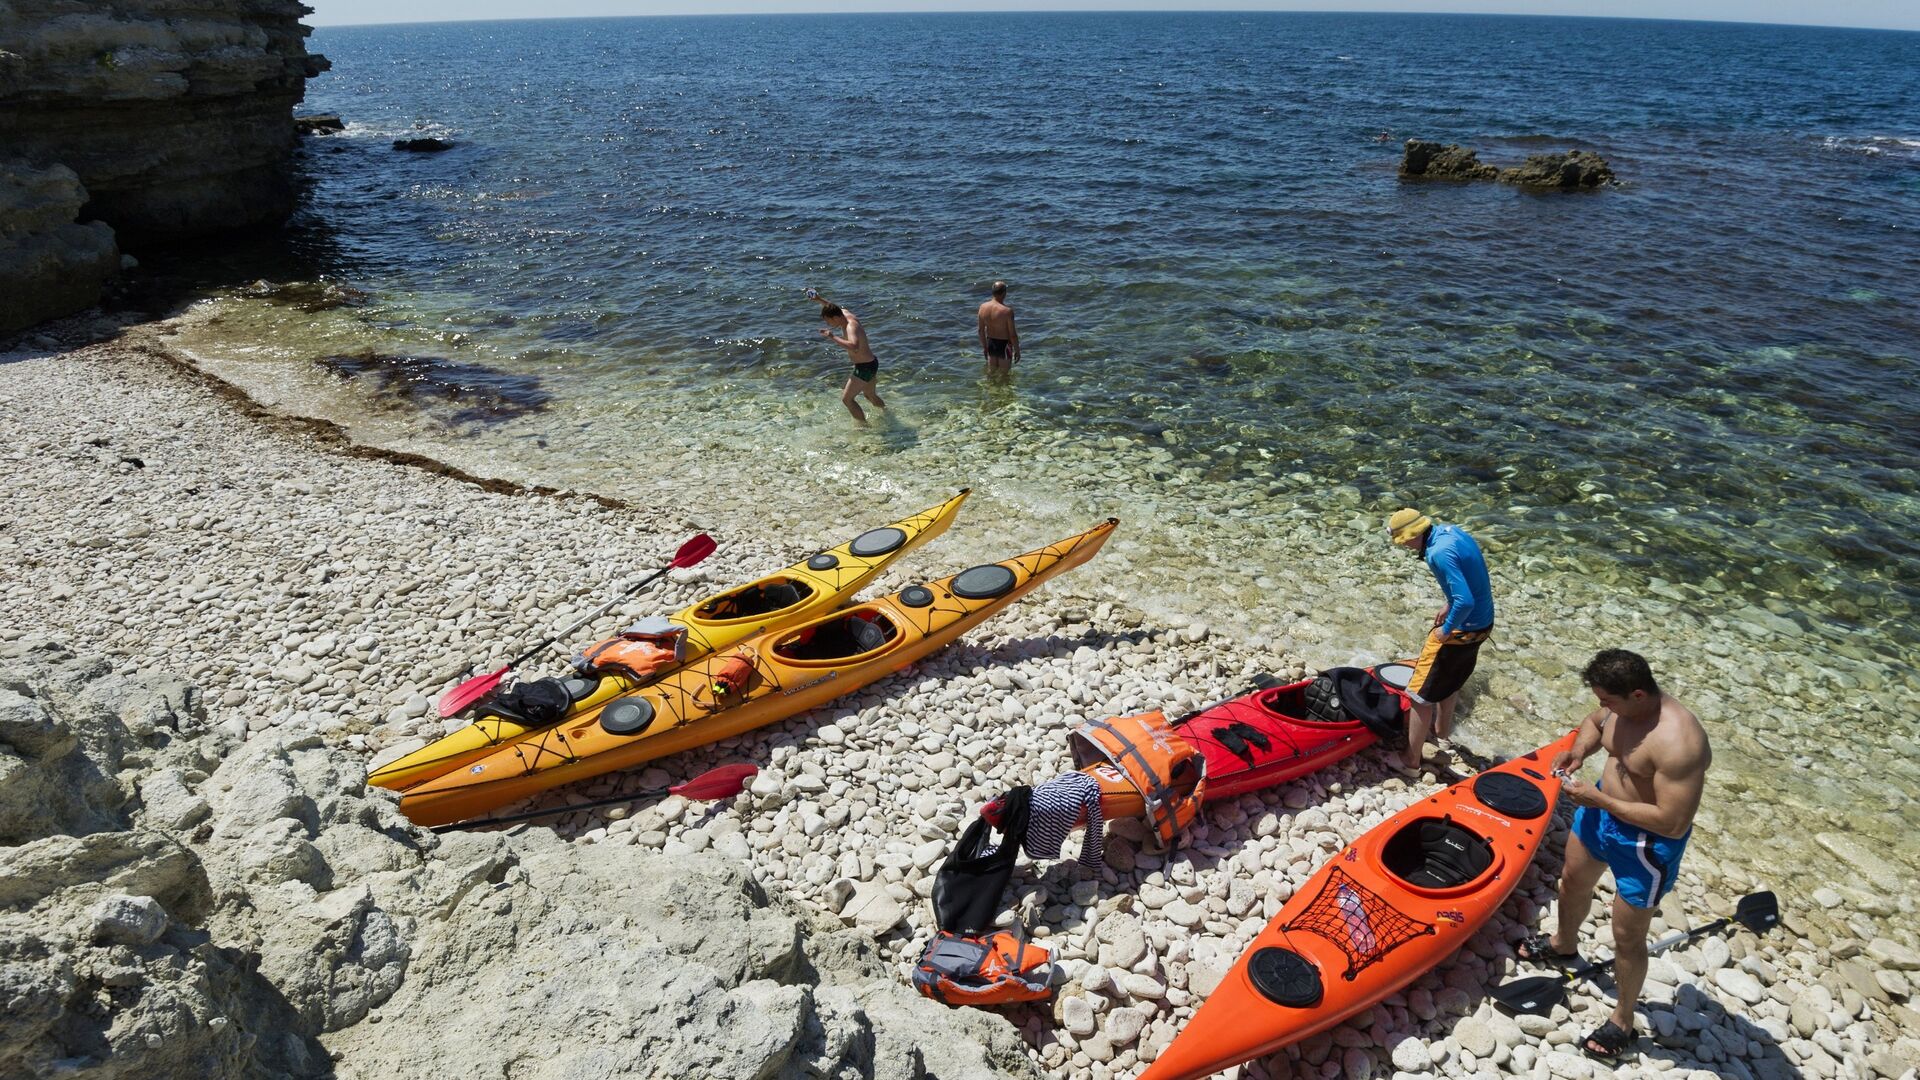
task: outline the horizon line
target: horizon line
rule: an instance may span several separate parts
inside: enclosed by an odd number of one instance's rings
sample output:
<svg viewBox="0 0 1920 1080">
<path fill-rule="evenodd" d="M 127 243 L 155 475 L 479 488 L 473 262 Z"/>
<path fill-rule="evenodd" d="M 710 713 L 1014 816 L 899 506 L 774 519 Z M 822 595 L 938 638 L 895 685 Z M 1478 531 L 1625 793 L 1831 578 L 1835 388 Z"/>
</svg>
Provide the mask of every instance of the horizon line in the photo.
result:
<svg viewBox="0 0 1920 1080">
<path fill-rule="evenodd" d="M 818 16 L 1019 15 L 1113 15 L 1194 14 L 1241 15 L 1380 15 L 1443 18 L 1498 18 L 1665 23 L 1869 31 L 1895 33 L 1920 33 L 1920 28 L 1862 24 L 1786 22 L 1775 21 L 1527 12 L 1446 11 L 1351 9 L 1234 8 L 1195 9 L 1157 8 L 1002 8 L 956 7 L 951 8 L 765 11 L 715 11 L 605 15 L 563 15 L 412 20 L 345 23 L 306 23 L 313 29 L 339 29 L 496 23 L 670 19 L 777 18 Z"/>
</svg>

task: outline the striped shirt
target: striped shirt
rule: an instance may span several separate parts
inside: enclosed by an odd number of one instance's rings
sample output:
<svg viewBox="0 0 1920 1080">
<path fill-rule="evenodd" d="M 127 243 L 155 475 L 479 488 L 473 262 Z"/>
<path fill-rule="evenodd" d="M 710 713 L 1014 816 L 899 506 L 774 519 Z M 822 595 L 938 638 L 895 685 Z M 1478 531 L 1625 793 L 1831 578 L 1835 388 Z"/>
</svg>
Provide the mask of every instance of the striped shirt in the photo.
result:
<svg viewBox="0 0 1920 1080">
<path fill-rule="evenodd" d="M 1080 865 L 1097 871 L 1103 868 L 1103 820 L 1101 815 L 1099 782 L 1089 774 L 1077 771 L 1063 774 L 1034 787 L 1029 806 L 1029 822 L 1023 848 L 1030 860 L 1058 859 L 1067 836 L 1085 819 L 1086 829 L 1078 860 Z"/>
</svg>

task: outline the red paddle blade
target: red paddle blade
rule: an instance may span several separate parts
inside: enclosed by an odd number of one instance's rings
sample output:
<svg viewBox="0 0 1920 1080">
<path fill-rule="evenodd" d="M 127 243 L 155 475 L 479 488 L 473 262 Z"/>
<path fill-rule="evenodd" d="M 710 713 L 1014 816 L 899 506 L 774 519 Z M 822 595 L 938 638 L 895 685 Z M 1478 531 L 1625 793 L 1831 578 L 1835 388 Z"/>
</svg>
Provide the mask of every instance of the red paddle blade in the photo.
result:
<svg viewBox="0 0 1920 1080">
<path fill-rule="evenodd" d="M 681 784 L 669 788 L 668 793 L 692 800 L 701 801 L 721 799 L 739 794 L 745 787 L 747 781 L 758 772 L 757 766 L 750 764 L 735 764 L 716 768 Z"/>
<path fill-rule="evenodd" d="M 690 539 L 680 547 L 670 565 L 670 568 L 684 568 L 693 566 L 702 561 L 716 549 L 717 544 L 709 535 L 702 533 Z"/>
<path fill-rule="evenodd" d="M 437 711 L 442 718 L 454 717 L 484 698 L 496 688 L 510 669 L 504 666 L 493 672 L 472 678 L 445 692 L 437 702 Z"/>
</svg>

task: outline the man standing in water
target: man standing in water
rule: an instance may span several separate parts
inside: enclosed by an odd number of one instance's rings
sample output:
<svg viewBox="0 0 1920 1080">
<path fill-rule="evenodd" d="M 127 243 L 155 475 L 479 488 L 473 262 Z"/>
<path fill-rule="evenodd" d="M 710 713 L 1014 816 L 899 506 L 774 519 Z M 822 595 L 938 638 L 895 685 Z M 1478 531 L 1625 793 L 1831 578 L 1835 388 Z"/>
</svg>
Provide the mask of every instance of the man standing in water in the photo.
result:
<svg viewBox="0 0 1920 1080">
<path fill-rule="evenodd" d="M 1579 930 L 1589 912 L 1595 886 L 1607 869 L 1614 873 L 1618 893 L 1611 907 L 1617 1001 L 1611 1017 L 1581 1044 L 1586 1055 L 1612 1062 L 1633 1042 L 1635 1009 L 1648 967 L 1647 937 L 1655 907 L 1673 884 L 1701 798 L 1711 754 L 1707 733 L 1694 713 L 1660 690 L 1645 658 L 1627 650 L 1611 649 L 1596 653 L 1582 675 L 1600 705 L 1583 720 L 1573 747 L 1552 762 L 1553 771 L 1566 776 L 1561 794 L 1577 805 L 1558 888 L 1557 929 L 1525 941 L 1519 950 L 1522 960 L 1563 964 L 1576 961 Z M 1599 783 L 1590 786 L 1573 775 L 1596 747 L 1609 754 Z"/>
<path fill-rule="evenodd" d="M 1020 359 L 1020 348 L 1013 309 L 1005 303 L 1007 284 L 1003 281 L 995 281 L 992 286 L 990 300 L 980 305 L 977 314 L 977 328 L 988 377 L 1009 375 L 1011 366 Z"/>
<path fill-rule="evenodd" d="M 857 315 L 809 291 L 809 295 L 822 305 L 821 317 L 832 327 L 840 329 L 845 336 L 836 335 L 831 329 L 821 328 L 820 334 L 845 349 L 853 366 L 853 372 L 843 388 L 842 401 L 858 424 L 866 425 L 866 415 L 855 399 L 862 394 L 878 408 L 885 409 L 885 404 L 875 391 L 879 363 L 870 347 L 866 333 Z"/>
<path fill-rule="evenodd" d="M 1404 508 L 1391 515 L 1388 524 L 1392 543 L 1422 557 L 1441 587 L 1448 604 L 1436 615 L 1406 690 L 1413 703 L 1404 762 L 1408 771 L 1420 770 L 1424 745 L 1430 731 L 1442 739 L 1450 735 L 1457 696 L 1475 669 L 1480 645 L 1490 637 L 1495 617 L 1486 562 L 1475 540 L 1458 526 L 1437 524 L 1414 508 Z"/>
</svg>

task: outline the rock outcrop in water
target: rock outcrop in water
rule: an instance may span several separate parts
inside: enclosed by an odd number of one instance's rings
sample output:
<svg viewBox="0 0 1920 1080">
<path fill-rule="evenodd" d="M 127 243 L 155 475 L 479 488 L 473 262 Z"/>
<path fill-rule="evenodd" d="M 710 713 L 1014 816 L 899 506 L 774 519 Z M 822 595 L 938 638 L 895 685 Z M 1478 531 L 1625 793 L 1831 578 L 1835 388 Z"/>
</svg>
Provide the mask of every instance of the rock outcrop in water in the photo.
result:
<svg viewBox="0 0 1920 1080">
<path fill-rule="evenodd" d="M 86 198 L 78 219 L 105 221 L 125 244 L 182 239 L 283 220 L 294 206 L 290 159 L 294 137 L 292 108 L 303 97 L 305 81 L 328 67 L 326 59 L 306 52 L 305 6 L 295 0 L 9 0 L 0 10 L 0 147 L 34 171 L 62 165 L 76 174 Z M 0 316 L 0 331 L 70 312 L 76 296 L 99 296 L 98 257 L 32 259 L 32 285 Z M 16 235 L 45 231 L 34 217 L 0 198 L 0 243 L 14 244 Z"/>
<path fill-rule="evenodd" d="M 435 836 L 404 821 L 390 796 L 366 792 L 363 760 L 292 730 L 243 740 L 244 724 L 211 725 L 195 687 L 178 681 L 128 677 L 45 642 L 0 644 L 0 1001 L 0 1075 L 71 1071 L 93 1077 L 497 1076 L 502 1059 L 538 1062 L 525 1076 L 990 1077 L 1033 1074 L 1015 1030 L 1001 1018 L 926 1002 L 892 979 L 860 932 L 817 924 L 763 893 L 739 868 L 709 854 L 675 858 L 629 846 L 567 844 L 549 830 Z"/>
<path fill-rule="evenodd" d="M 1441 144 L 1430 140 L 1408 139 L 1398 174 L 1404 178 L 1471 180 L 1493 180 L 1538 189 L 1592 189 L 1615 183 L 1615 177 L 1607 162 L 1599 155 L 1589 151 L 1573 150 L 1558 154 L 1531 155 L 1520 166 L 1501 168 L 1479 162 L 1476 151 L 1456 144 Z"/>
</svg>

